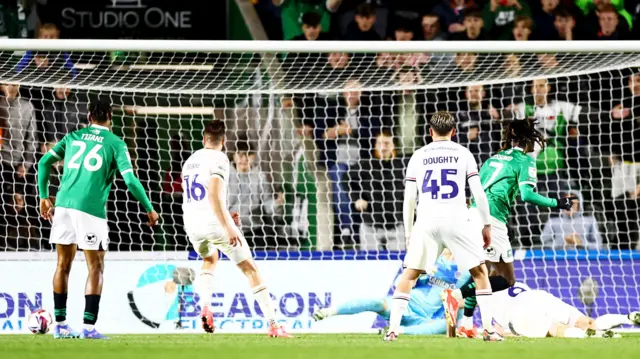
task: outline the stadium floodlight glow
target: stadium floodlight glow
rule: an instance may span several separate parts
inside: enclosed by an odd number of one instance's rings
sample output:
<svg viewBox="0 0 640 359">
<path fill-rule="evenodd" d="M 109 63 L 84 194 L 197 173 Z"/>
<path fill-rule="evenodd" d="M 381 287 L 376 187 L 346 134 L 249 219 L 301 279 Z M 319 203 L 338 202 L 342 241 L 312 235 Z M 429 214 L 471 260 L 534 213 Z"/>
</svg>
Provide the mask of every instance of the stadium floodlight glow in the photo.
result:
<svg viewBox="0 0 640 359">
<path fill-rule="evenodd" d="M 141 115 L 213 115 L 214 107 L 180 107 L 158 106 L 135 106 L 130 109 L 134 114 Z"/>
</svg>

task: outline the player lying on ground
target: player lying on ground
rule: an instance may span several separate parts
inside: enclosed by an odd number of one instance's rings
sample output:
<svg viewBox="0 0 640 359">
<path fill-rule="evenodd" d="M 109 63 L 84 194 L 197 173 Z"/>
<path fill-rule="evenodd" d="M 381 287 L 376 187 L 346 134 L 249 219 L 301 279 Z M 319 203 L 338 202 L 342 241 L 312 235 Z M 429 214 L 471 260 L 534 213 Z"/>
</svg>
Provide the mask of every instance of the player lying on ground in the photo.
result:
<svg viewBox="0 0 640 359">
<path fill-rule="evenodd" d="M 203 259 L 201 270 L 194 284 L 200 299 L 201 317 L 204 331 L 211 333 L 214 331 L 214 319 L 212 309 L 214 286 L 213 273 L 218 257 L 218 250 L 225 254 L 247 277 L 255 298 L 269 325 L 269 335 L 273 337 L 290 337 L 283 327 L 277 325 L 275 309 L 268 291 L 252 257 L 250 249 L 227 206 L 227 196 L 230 164 L 226 154 L 222 152 L 225 142 L 225 125 L 223 121 L 214 121 L 206 125 L 203 138 L 204 148 L 193 153 L 183 165 L 182 175 L 184 196 L 183 205 L 185 230 L 194 248 Z"/>
<path fill-rule="evenodd" d="M 408 304 L 407 311 L 403 314 L 400 325 L 399 333 L 418 335 L 426 335 L 445 334 L 447 330 L 447 322 L 444 315 L 444 310 L 440 296 L 443 289 L 448 288 L 456 288 L 467 283 L 470 276 L 467 272 L 456 278 L 460 272 L 449 250 L 445 249 L 437 262 L 437 267 L 435 273 L 420 275 L 411 291 L 411 297 Z M 345 302 L 335 307 L 320 309 L 313 314 L 313 318 L 317 321 L 326 319 L 333 316 L 358 314 L 365 312 L 375 312 L 388 321 L 390 317 L 389 304 L 392 298 L 361 299 L 357 299 Z"/>
<path fill-rule="evenodd" d="M 407 169 L 405 194 L 403 210 L 407 251 L 404 261 L 405 267 L 392 298 L 389 329 L 384 338 L 385 342 L 397 339 L 402 318 L 410 300 L 412 285 L 422 272 L 434 266 L 444 247 L 450 249 L 461 271 L 469 271 L 477 287 L 476 294 L 479 302 L 484 331 L 484 340 L 497 341 L 504 339 L 495 332 L 492 323 L 491 288 L 484 260 L 483 240 L 485 247 L 491 244 L 490 214 L 488 202 L 479 180 L 477 165 L 474 158 L 468 149 L 450 140 L 455 133 L 455 121 L 452 115 L 446 112 L 438 112 L 430 119 L 430 132 L 433 142 L 416 151 L 412 156 Z M 469 221 L 465 195 L 465 188 L 467 181 L 476 202 L 484 225 L 482 233 L 469 225 Z M 414 229 L 415 206 L 418 199 L 418 206 Z M 456 318 L 447 317 L 447 321 L 454 322 Z"/>
<path fill-rule="evenodd" d="M 507 290 L 494 294 L 494 302 L 497 306 L 495 313 L 496 329 L 508 335 L 517 335 L 536 338 L 541 337 L 554 337 L 577 338 L 593 337 L 610 338 L 620 336 L 609 329 L 624 325 L 640 325 L 640 312 L 633 312 L 627 315 L 617 314 L 607 314 L 594 319 L 583 314 L 578 309 L 543 290 L 531 290 L 526 284 L 517 283 Z"/>
<path fill-rule="evenodd" d="M 483 164 L 480 170 L 480 181 L 488 199 L 491 215 L 491 223 L 492 243 L 486 250 L 486 258 L 493 268 L 492 274 L 489 279 L 494 292 L 503 290 L 514 284 L 516 280 L 514 272 L 512 250 L 506 224 L 514 206 L 518 192 L 523 201 L 540 206 L 569 210 L 575 197 L 561 198 L 556 199 L 545 197 L 536 193 L 535 188 L 537 180 L 537 173 L 535 159 L 526 154 L 533 151 L 535 145 L 539 144 L 542 149 L 545 145 L 542 133 L 535 129 L 536 122 L 532 120 L 518 120 L 505 122 L 504 131 L 505 144 L 502 150 L 493 156 Z M 476 304 L 475 291 L 475 282 L 451 292 L 446 307 L 452 309 L 451 317 L 456 319 L 458 303 L 465 299 L 464 316 L 457 332 L 462 336 L 475 336 L 472 321 L 473 312 Z M 483 224 L 478 207 L 474 199 L 471 208 L 471 217 L 475 227 L 479 232 Z"/>
<path fill-rule="evenodd" d="M 55 244 L 58 258 L 57 268 L 53 279 L 54 312 L 56 324 L 53 338 L 76 338 L 81 336 L 90 339 L 105 339 L 94 327 L 97 320 L 103 283 L 104 256 L 108 246 L 108 225 L 106 219 L 106 204 L 116 171 L 120 172 L 129 190 L 142 205 L 147 213 L 150 227 L 158 221 L 158 215 L 154 210 L 140 182 L 134 174 L 126 143 L 110 132 L 112 112 L 110 103 L 98 101 L 90 103 L 88 116 L 91 123 L 89 127 L 69 133 L 46 154 L 42 158 L 38 165 L 38 186 L 40 198 L 40 212 L 43 218 L 52 221 L 50 243 Z M 69 327 L 66 320 L 67 307 L 68 278 L 77 248 L 83 249 L 88 271 L 85 294 L 84 329 L 80 334 Z M 49 197 L 48 188 L 51 165 L 60 160 L 64 160 L 64 170 L 59 190 L 55 202 L 55 214 L 52 201 Z"/>
</svg>

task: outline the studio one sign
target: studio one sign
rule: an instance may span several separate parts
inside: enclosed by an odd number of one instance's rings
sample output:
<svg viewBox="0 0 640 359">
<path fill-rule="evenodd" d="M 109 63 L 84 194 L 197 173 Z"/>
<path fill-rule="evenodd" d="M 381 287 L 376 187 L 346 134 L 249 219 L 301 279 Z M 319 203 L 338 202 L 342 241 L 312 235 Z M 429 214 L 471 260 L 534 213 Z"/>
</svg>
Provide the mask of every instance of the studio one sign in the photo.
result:
<svg viewBox="0 0 640 359">
<path fill-rule="evenodd" d="M 64 37 L 89 38 L 177 38 L 200 39 L 222 39 L 226 34 L 225 1 L 181 0 L 50 0 L 43 10 L 38 11 L 40 16 L 55 23 L 61 28 Z"/>
</svg>

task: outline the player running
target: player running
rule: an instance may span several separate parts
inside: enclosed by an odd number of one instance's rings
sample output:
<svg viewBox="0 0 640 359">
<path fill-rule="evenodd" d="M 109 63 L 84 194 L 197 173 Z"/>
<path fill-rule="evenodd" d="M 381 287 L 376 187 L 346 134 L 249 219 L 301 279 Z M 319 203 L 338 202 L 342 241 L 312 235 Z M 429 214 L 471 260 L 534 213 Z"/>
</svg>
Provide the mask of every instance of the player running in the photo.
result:
<svg viewBox="0 0 640 359">
<path fill-rule="evenodd" d="M 506 225 L 519 192 L 523 201 L 540 206 L 569 210 L 575 197 L 554 199 L 545 197 L 535 192 L 537 177 L 535 160 L 526 154 L 533 151 L 536 144 L 544 148 L 544 141 L 542 133 L 535 129 L 535 122 L 531 120 L 517 120 L 506 122 L 504 130 L 504 148 L 484 163 L 480 171 L 480 180 L 489 202 L 491 217 L 492 243 L 486 250 L 486 259 L 492 264 L 494 271 L 489 279 L 494 292 L 504 290 L 515 283 L 512 249 Z M 458 331 L 460 337 L 475 337 L 472 320 L 474 308 L 476 304 L 474 282 L 459 289 L 449 291 L 445 297 L 446 303 L 445 307 L 451 310 L 450 316 L 456 319 L 459 302 L 465 299 L 464 317 Z M 479 232 L 482 224 L 480 209 L 474 199 L 471 210 L 471 219 Z"/>
<path fill-rule="evenodd" d="M 223 121 L 218 120 L 207 124 L 204 130 L 204 148 L 193 153 L 184 164 L 182 172 L 184 224 L 188 237 L 194 248 L 203 259 L 201 270 L 194 284 L 200 300 L 203 329 L 210 334 L 214 332 L 214 320 L 212 308 L 213 289 L 213 271 L 218 258 L 218 250 L 225 254 L 247 277 L 255 298 L 269 325 L 269 337 L 290 337 L 283 327 L 278 325 L 275 316 L 275 310 L 269 293 L 252 258 L 251 251 L 245 239 L 236 225 L 234 219 L 227 206 L 227 191 L 230 165 L 227 156 L 222 150 L 224 146 L 226 129 Z"/>
<path fill-rule="evenodd" d="M 50 243 L 56 244 L 58 262 L 53 280 L 54 294 L 54 312 L 56 324 L 53 338 L 66 338 L 107 339 L 95 329 L 103 283 L 104 258 L 108 245 L 108 226 L 106 218 L 106 204 L 116 171 L 120 172 L 129 190 L 142 205 L 147 213 L 149 226 L 157 223 L 158 217 L 140 182 L 134 174 L 126 143 L 110 132 L 112 113 L 110 103 L 99 101 L 89 104 L 89 127 L 69 133 L 46 154 L 42 158 L 38 165 L 38 186 L 40 198 L 40 215 L 47 220 L 52 220 Z M 70 328 L 66 321 L 67 307 L 68 278 L 77 248 L 83 250 L 88 269 L 88 275 L 85 292 L 84 328 L 81 334 Z M 49 197 L 48 188 L 51 165 L 60 160 L 64 160 L 64 170 L 58 194 L 55 200 L 55 215 L 53 202 Z"/>
<path fill-rule="evenodd" d="M 392 298 L 389 329 L 384 337 L 384 341 L 392 341 L 397 339 L 402 318 L 410 300 L 412 284 L 426 268 L 432 268 L 444 247 L 450 249 L 461 271 L 469 271 L 477 287 L 476 293 L 480 307 L 484 331 L 483 336 L 486 341 L 498 341 L 504 339 L 492 327 L 491 287 L 488 277 L 488 272 L 484 262 L 483 239 L 485 247 L 491 244 L 491 226 L 489 206 L 478 176 L 477 164 L 469 150 L 450 140 L 455 133 L 455 121 L 452 115 L 447 112 L 438 112 L 430 119 L 430 133 L 433 139 L 432 143 L 421 148 L 412 155 L 407 169 L 405 194 L 403 212 L 405 231 L 405 236 L 408 240 L 407 251 L 404 261 L 405 267 Z M 478 206 L 484 227 L 481 240 L 479 231 L 470 226 L 465 194 L 465 185 L 467 181 Z M 414 216 L 416 200 L 418 200 L 417 216 L 414 229 Z M 455 322 L 455 318 L 448 317 L 448 322 Z"/>
<path fill-rule="evenodd" d="M 437 262 L 437 272 L 419 276 L 411 292 L 411 296 L 407 310 L 403 315 L 400 324 L 399 333 L 414 335 L 426 335 L 445 334 L 447 330 L 447 322 L 444 315 L 444 309 L 439 294 L 446 288 L 456 288 L 467 283 L 470 277 L 468 273 L 461 274 L 449 250 L 445 249 Z M 389 304 L 392 298 L 375 298 L 373 299 L 355 299 L 341 304 L 335 307 L 320 309 L 313 314 L 313 318 L 317 321 L 326 319 L 333 316 L 350 315 L 366 312 L 375 312 L 388 321 L 390 317 Z"/>
<path fill-rule="evenodd" d="M 526 284 L 518 283 L 506 290 L 494 294 L 497 307 L 495 319 L 498 331 L 502 331 L 509 335 L 515 335 L 535 338 L 546 337 L 584 338 L 589 337 L 612 338 L 620 336 L 610 329 L 623 325 L 640 325 L 640 312 L 632 312 L 627 315 L 617 314 L 606 314 L 595 319 L 590 318 L 582 313 L 576 308 L 564 302 L 546 291 L 540 290 L 531 290 Z"/>
</svg>

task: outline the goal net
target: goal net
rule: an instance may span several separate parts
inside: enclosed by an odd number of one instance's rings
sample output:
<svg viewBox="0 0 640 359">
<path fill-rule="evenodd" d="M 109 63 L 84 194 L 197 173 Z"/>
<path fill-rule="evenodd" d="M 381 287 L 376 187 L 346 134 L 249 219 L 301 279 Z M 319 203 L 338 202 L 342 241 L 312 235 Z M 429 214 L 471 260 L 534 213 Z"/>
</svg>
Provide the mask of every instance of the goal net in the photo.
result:
<svg viewBox="0 0 640 359">
<path fill-rule="evenodd" d="M 403 175 L 409 156 L 429 141 L 429 117 L 437 111 L 448 111 L 457 119 L 456 141 L 469 148 L 480 165 L 501 148 L 503 122 L 534 117 L 547 140 L 547 147 L 530 154 L 536 158 L 539 193 L 550 197 L 577 196 L 580 204 L 570 213 L 538 208 L 519 201 L 508 224 L 519 279 L 560 296 L 592 315 L 638 309 L 638 211 L 640 188 L 640 78 L 638 44 L 615 42 L 500 43 L 418 42 L 183 42 L 163 41 L 0 40 L 2 216 L 0 230 L 0 258 L 35 260 L 48 258 L 50 223 L 39 218 L 36 179 L 38 159 L 68 132 L 87 125 L 87 104 L 94 99 L 108 99 L 114 105 L 113 132 L 126 141 L 137 173 L 162 220 L 153 230 L 144 225 L 144 213 L 118 175 L 107 207 L 110 230 L 109 258 L 145 259 L 153 252 L 164 259 L 191 249 L 182 225 L 181 165 L 192 152 L 202 147 L 201 129 L 211 119 L 225 120 L 228 129 L 226 147 L 232 166 L 229 187 L 229 208 L 240 213 L 243 232 L 258 258 L 286 260 L 323 259 L 398 260 L 404 249 L 402 219 Z M 54 198 L 65 163 L 59 162 L 52 171 L 51 193 Z"/>
</svg>

